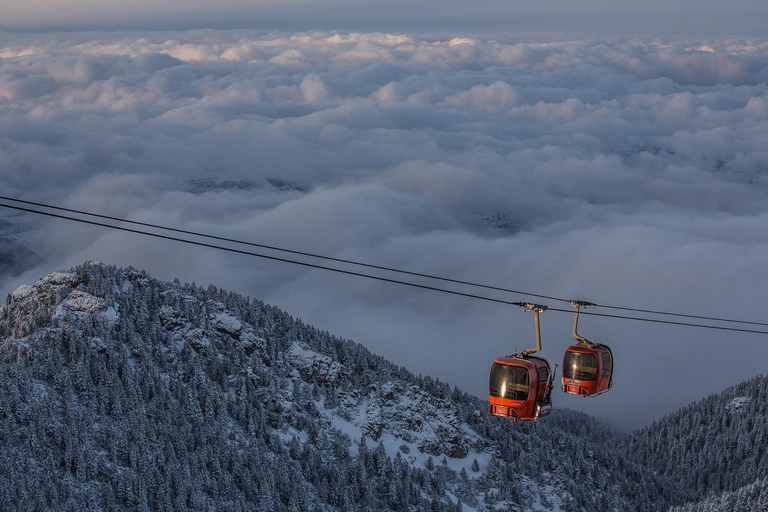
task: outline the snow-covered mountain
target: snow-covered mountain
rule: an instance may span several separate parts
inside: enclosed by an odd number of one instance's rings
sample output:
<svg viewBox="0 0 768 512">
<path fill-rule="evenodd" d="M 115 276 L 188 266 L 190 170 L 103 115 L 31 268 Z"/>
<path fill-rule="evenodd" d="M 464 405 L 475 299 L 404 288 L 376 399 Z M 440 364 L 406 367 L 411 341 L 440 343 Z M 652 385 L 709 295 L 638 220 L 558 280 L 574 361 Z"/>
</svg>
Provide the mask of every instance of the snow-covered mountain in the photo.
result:
<svg viewBox="0 0 768 512">
<path fill-rule="evenodd" d="M 657 474 L 676 480 L 680 486 L 689 490 L 697 501 L 702 500 L 700 505 L 692 504 L 680 510 L 768 510 L 767 505 L 755 508 L 738 505 L 748 498 L 766 504 L 766 479 L 768 475 L 768 378 L 759 376 L 693 403 L 639 431 L 622 441 L 626 456 L 653 470 Z"/>
<path fill-rule="evenodd" d="M 212 287 L 160 282 L 142 272 L 89 263 L 16 289 L 0 308 L 0 507 L 5 510 L 272 510 L 284 511 L 389 510 L 661 510 L 693 499 L 675 483 L 674 475 L 656 475 L 618 447 L 626 439 L 583 414 L 560 409 L 543 422 L 516 425 L 485 414 L 485 401 L 428 377 L 417 376 L 372 354 L 362 346 L 313 328 L 269 305 Z"/>
<path fill-rule="evenodd" d="M 742 487 L 735 491 L 731 491 L 716 495 L 711 496 L 699 502 L 694 502 L 690 503 L 670 509 L 670 512 L 722 512 L 726 511 L 743 512 L 764 511 L 768 510 L 768 478 L 759 479 L 751 484 Z"/>
</svg>

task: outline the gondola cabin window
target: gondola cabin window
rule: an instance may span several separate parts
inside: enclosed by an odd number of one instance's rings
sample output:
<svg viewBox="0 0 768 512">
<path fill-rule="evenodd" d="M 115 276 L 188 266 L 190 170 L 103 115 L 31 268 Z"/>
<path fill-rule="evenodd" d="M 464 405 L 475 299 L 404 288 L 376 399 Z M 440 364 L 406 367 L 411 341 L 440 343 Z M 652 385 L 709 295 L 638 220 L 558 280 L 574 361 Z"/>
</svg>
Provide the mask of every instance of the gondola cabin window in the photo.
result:
<svg viewBox="0 0 768 512">
<path fill-rule="evenodd" d="M 612 371 L 612 360 L 611 355 L 607 352 L 602 353 L 602 364 L 603 368 L 602 371 L 601 378 L 605 378 L 610 376 Z"/>
<path fill-rule="evenodd" d="M 525 367 L 494 363 L 491 370 L 490 375 L 489 389 L 492 396 L 499 398 L 514 400 L 524 400 L 528 398 L 529 384 L 529 380 L 528 369 Z"/>
<path fill-rule="evenodd" d="M 584 381 L 592 381 L 597 380 L 598 372 L 598 361 L 596 355 L 592 354 L 587 354 L 576 352 L 568 351 L 565 355 L 563 363 L 563 376 L 566 378 Z"/>
</svg>

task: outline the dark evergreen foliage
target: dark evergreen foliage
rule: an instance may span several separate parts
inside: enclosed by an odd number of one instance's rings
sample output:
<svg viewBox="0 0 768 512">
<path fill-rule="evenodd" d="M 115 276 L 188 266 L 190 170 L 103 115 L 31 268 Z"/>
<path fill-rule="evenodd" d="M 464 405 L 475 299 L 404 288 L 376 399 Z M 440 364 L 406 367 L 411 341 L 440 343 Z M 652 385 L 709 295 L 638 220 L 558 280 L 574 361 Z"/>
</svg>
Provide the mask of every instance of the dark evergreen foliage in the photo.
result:
<svg viewBox="0 0 768 512">
<path fill-rule="evenodd" d="M 89 263 L 48 277 L 9 296 L 0 311 L 0 507 L 4 510 L 226 510 L 298 511 L 461 510 L 494 507 L 528 509 L 536 502 L 569 510 L 661 510 L 693 497 L 676 484 L 674 473 L 654 458 L 658 452 L 646 447 L 653 428 L 633 438 L 633 449 L 644 450 L 643 465 L 617 447 L 627 440 L 583 414 L 558 409 L 547 421 L 517 425 L 486 415 L 484 401 L 430 377 L 417 377 L 354 343 L 313 328 L 269 305 L 211 287 L 158 282 L 141 272 Z M 470 447 L 461 439 L 430 439 L 422 453 L 402 442 L 410 432 L 371 411 L 361 439 L 354 441 L 334 424 L 350 420 L 350 403 L 378 405 L 407 396 L 420 397 L 445 416 L 423 417 L 434 431 L 472 438 Z M 726 443 L 745 468 L 763 468 L 765 461 L 740 449 L 748 443 L 736 437 Z M 726 488 L 739 482 L 723 468 L 720 484 L 707 483 L 707 489 Z M 746 427 L 738 431 L 757 447 L 764 437 Z M 741 419 L 726 417 L 714 433 L 720 435 Z M 386 434 L 399 439 L 390 454 L 382 442 Z M 466 469 L 452 470 L 453 462 L 467 460 Z M 311 354 L 298 365 L 296 351 Z M 488 464 L 472 460 L 483 453 Z M 704 478 L 691 471 L 691 482 Z M 667 447 L 676 441 L 664 434 Z"/>
<path fill-rule="evenodd" d="M 691 494 L 691 499 L 699 500 L 728 491 L 735 491 L 753 484 L 760 490 L 762 480 L 768 477 L 768 377 L 758 376 L 685 407 L 637 432 L 617 445 L 618 449 L 658 474 L 675 480 Z M 759 510 L 738 508 L 732 510 Z"/>
</svg>

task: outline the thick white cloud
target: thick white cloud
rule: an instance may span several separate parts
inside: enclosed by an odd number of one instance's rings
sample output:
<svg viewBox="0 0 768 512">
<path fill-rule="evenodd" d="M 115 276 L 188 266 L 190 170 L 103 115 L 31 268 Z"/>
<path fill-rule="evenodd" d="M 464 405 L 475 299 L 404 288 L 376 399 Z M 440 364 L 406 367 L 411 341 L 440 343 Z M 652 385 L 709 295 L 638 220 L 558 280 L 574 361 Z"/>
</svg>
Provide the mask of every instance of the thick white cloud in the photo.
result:
<svg viewBox="0 0 768 512">
<path fill-rule="evenodd" d="M 0 189 L 6 194 L 330 255 L 566 297 L 711 315 L 762 319 L 765 304 L 768 206 L 768 41 L 748 38 L 678 40 L 609 38 L 505 43 L 485 38 L 428 38 L 384 33 L 201 31 L 130 34 L 0 35 Z M 217 284 L 273 302 L 312 323 L 357 340 L 416 372 L 431 373 L 482 396 L 491 358 L 529 345 L 533 319 L 520 311 L 314 271 L 5 212 L 0 215 L 26 229 L 20 239 L 48 259 L 44 265 L 2 284 L 4 292 L 47 271 L 92 259 L 144 268 L 161 277 Z M 767 361 L 759 337 L 586 318 L 584 333 L 615 344 L 617 390 L 591 402 L 558 395 L 557 402 L 611 418 L 624 427 L 644 423 L 690 400 L 762 371 Z M 569 342 L 569 317 L 550 312 L 544 316 L 545 355 L 556 362 Z"/>
</svg>

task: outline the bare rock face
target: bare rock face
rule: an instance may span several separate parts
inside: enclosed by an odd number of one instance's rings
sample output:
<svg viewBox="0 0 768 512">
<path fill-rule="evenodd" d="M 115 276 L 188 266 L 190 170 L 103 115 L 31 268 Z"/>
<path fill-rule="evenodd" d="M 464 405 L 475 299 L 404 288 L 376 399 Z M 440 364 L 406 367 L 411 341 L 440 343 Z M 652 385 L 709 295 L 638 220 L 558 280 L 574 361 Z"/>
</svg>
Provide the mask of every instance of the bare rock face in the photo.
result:
<svg viewBox="0 0 768 512">
<path fill-rule="evenodd" d="M 235 340 L 237 345 L 250 355 L 256 352 L 263 357 L 266 343 L 264 338 L 257 335 L 252 325 L 242 322 L 232 313 L 226 310 L 226 307 L 221 302 L 210 302 L 207 304 L 209 313 L 208 317 L 211 325 L 217 331 L 230 337 Z"/>
<path fill-rule="evenodd" d="M 228 340 L 248 355 L 256 354 L 265 357 L 265 339 L 255 334 L 254 327 L 240 320 L 228 311 L 223 303 L 215 301 L 201 301 L 191 295 L 182 293 L 177 290 L 169 290 L 163 293 L 181 306 L 165 305 L 158 310 L 158 316 L 161 324 L 171 335 L 178 349 L 182 348 L 184 343 L 188 343 L 198 354 L 217 341 Z"/>
<path fill-rule="evenodd" d="M 82 283 L 81 277 L 71 272 L 54 272 L 33 284 L 20 286 L 10 294 L 11 303 L 4 307 L 20 309 L 31 313 L 40 314 L 53 308 L 52 315 L 53 320 L 61 321 L 68 316 L 72 316 L 82 321 L 89 320 L 111 325 L 119 319 L 118 306 L 110 297 L 98 297 L 82 289 L 78 288 Z"/>
<path fill-rule="evenodd" d="M 322 385 L 338 385 L 345 377 L 345 370 L 344 366 L 334 361 L 329 357 L 311 350 L 305 345 L 300 342 L 293 342 L 289 354 L 289 362 L 296 368 L 303 379 L 310 382 L 314 381 Z"/>
<path fill-rule="evenodd" d="M 725 406 L 726 410 L 731 413 L 734 414 L 738 413 L 743 410 L 746 404 L 750 402 L 751 398 L 749 397 L 741 396 L 731 399 Z"/>
<path fill-rule="evenodd" d="M 69 272 L 54 272 L 30 286 L 24 284 L 11 293 L 11 298 L 15 301 L 29 305 L 31 301 L 43 306 L 49 306 L 60 303 L 80 282 L 80 278 L 77 274 Z"/>
<path fill-rule="evenodd" d="M 205 330 L 196 326 L 181 312 L 170 306 L 162 306 L 158 312 L 159 319 L 164 328 L 170 331 L 173 341 L 180 350 L 186 341 L 197 352 L 201 351 L 206 347 L 210 346 L 211 342 Z"/>
</svg>

